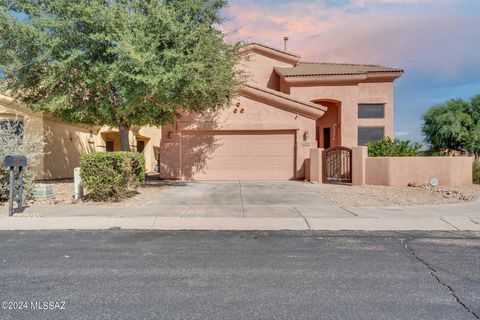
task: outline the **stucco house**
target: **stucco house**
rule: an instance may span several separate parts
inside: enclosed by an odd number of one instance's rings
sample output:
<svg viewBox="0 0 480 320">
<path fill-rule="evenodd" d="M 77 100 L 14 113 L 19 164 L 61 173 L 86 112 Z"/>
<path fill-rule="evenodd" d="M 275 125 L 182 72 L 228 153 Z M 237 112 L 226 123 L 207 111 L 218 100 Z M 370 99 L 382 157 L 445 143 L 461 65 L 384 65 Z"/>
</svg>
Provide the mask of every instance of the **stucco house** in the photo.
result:
<svg viewBox="0 0 480 320">
<path fill-rule="evenodd" d="M 68 178 L 73 177 L 73 169 L 79 166 L 81 154 L 96 151 L 120 151 L 120 142 L 118 129 L 105 126 L 101 127 L 90 127 L 85 125 L 64 123 L 53 119 L 48 115 L 32 111 L 5 94 L 0 94 L 0 126 L 7 122 L 19 122 L 22 128 L 25 140 L 31 135 L 43 135 L 45 139 L 44 154 L 38 166 L 32 167 L 38 180 Z M 154 127 L 132 127 L 130 134 L 130 145 L 133 150 L 144 153 L 146 161 L 146 171 L 156 171 L 161 134 L 161 129 Z"/>
<path fill-rule="evenodd" d="M 394 96 L 393 83 L 404 72 L 400 69 L 370 65 L 303 62 L 298 55 L 260 44 L 249 44 L 241 52 L 245 59 L 241 67 L 248 76 L 248 80 L 230 106 L 219 111 L 202 114 L 186 114 L 174 124 L 163 127 L 159 159 L 161 177 L 167 179 L 200 180 L 284 180 L 305 178 L 310 149 L 343 146 L 351 148 L 385 136 L 393 137 Z"/>
<path fill-rule="evenodd" d="M 133 127 L 130 136 L 132 149 L 145 153 L 147 171 L 159 171 L 162 179 L 205 180 L 278 180 L 303 179 L 308 172 L 306 168 L 311 149 L 344 146 L 351 148 L 385 136 L 393 137 L 393 82 L 404 73 L 399 69 L 370 65 L 303 62 L 298 55 L 260 44 L 249 44 L 239 52 L 243 57 L 240 67 L 248 77 L 248 81 L 239 91 L 231 105 L 216 112 L 208 112 L 204 114 L 186 114 L 175 123 L 161 128 L 151 127 Z M 118 130 L 114 128 L 76 125 L 59 122 L 46 115 L 33 112 L 4 94 L 0 94 L 0 123 L 7 121 L 19 121 L 23 123 L 25 138 L 34 133 L 44 135 L 46 143 L 44 156 L 39 167 L 34 168 L 38 179 L 54 179 L 72 177 L 74 168 L 78 166 L 81 154 L 94 151 L 116 151 L 120 148 Z"/>
</svg>

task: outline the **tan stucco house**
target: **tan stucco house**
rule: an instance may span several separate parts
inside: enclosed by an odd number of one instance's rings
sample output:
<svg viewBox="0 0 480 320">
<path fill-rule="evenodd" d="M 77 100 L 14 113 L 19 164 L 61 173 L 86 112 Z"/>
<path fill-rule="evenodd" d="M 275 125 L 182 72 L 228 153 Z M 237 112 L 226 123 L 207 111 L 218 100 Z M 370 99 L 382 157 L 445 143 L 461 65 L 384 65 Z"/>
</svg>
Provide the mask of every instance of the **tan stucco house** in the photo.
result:
<svg viewBox="0 0 480 320">
<path fill-rule="evenodd" d="M 96 151 L 120 151 L 120 143 L 118 129 L 107 127 L 92 127 L 65 123 L 54 120 L 49 116 L 30 110 L 5 94 L 0 94 L 0 122 L 11 121 L 18 121 L 23 124 L 24 138 L 28 139 L 29 135 L 43 135 L 45 139 L 44 153 L 39 165 L 33 168 L 36 178 L 40 180 L 68 178 L 73 177 L 74 168 L 79 166 L 81 154 Z M 162 129 L 154 127 L 133 127 L 130 133 L 130 144 L 132 149 L 144 153 L 146 161 L 146 171 L 154 171 L 156 167 Z"/>
<path fill-rule="evenodd" d="M 248 80 L 230 106 L 219 111 L 199 115 L 187 114 L 174 124 L 162 127 L 162 140 L 160 148 L 160 176 L 167 179 L 202 180 L 276 180 L 303 179 L 306 175 L 306 165 L 312 148 L 329 148 L 337 146 L 354 147 L 385 136 L 393 137 L 393 82 L 402 75 L 403 70 L 373 65 L 363 65 L 303 62 L 298 55 L 259 44 L 251 44 L 243 48 L 242 53 L 246 58 L 241 67 L 248 76 Z"/>
<path fill-rule="evenodd" d="M 163 179 L 206 180 L 278 180 L 301 179 L 307 175 L 306 165 L 312 148 L 328 148 L 338 146 L 353 147 L 386 136 L 393 137 L 393 81 L 402 75 L 403 70 L 372 65 L 361 65 L 303 62 L 298 55 L 259 44 L 250 44 L 242 49 L 241 54 L 245 57 L 240 67 L 248 77 L 247 83 L 242 87 L 231 105 L 218 111 L 201 114 L 186 114 L 175 123 L 162 128 L 150 127 L 132 128 L 130 144 L 133 150 L 145 153 L 147 171 L 158 170 Z M 92 127 L 68 124 L 53 120 L 50 116 L 33 112 L 5 95 L 0 95 L 0 121 L 23 121 L 25 137 L 32 133 L 43 134 L 46 140 L 45 153 L 40 166 L 35 169 L 38 179 L 52 179 L 72 177 L 74 168 L 78 166 L 81 154 L 94 151 L 119 151 L 119 137 L 117 129 L 106 127 Z"/>
</svg>

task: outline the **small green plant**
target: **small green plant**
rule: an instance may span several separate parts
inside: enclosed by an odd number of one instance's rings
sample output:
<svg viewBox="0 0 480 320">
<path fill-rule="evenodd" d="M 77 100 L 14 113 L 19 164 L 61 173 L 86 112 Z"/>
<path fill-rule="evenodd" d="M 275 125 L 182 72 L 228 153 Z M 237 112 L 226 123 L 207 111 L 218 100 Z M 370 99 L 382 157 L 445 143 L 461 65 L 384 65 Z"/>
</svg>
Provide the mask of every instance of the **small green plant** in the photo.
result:
<svg viewBox="0 0 480 320">
<path fill-rule="evenodd" d="M 480 160 L 475 160 L 473 164 L 473 183 L 478 184 L 480 184 Z"/>
<path fill-rule="evenodd" d="M 83 155 L 80 163 L 82 180 L 87 193 L 87 197 L 95 201 L 100 201 L 112 199 L 117 201 L 127 197 L 133 196 L 138 188 L 144 180 L 145 176 L 145 162 L 143 154 L 134 152 L 96 152 Z"/>
<path fill-rule="evenodd" d="M 420 148 L 422 147 L 420 143 L 413 143 L 409 141 L 405 140 L 395 139 L 393 140 L 389 137 L 387 137 L 382 139 L 374 141 L 369 142 L 367 145 L 370 157 L 408 157 L 417 156 Z"/>
</svg>

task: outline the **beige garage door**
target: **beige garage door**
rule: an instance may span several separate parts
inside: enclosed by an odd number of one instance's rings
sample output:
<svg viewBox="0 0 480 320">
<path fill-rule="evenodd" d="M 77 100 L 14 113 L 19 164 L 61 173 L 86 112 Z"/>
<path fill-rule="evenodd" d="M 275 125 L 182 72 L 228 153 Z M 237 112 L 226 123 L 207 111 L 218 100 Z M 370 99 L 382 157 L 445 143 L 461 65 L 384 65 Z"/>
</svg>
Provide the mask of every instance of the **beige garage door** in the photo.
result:
<svg viewBox="0 0 480 320">
<path fill-rule="evenodd" d="M 295 131 L 214 131 L 208 132 L 182 131 L 182 175 L 184 179 L 191 180 L 288 180 L 294 178 Z"/>
</svg>

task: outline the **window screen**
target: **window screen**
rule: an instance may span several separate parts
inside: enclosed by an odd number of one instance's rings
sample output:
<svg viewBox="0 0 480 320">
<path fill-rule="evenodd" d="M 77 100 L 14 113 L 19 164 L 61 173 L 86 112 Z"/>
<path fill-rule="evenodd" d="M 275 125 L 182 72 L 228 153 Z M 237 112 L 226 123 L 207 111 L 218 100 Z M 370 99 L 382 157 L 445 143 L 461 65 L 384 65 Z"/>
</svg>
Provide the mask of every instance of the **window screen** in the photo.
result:
<svg viewBox="0 0 480 320">
<path fill-rule="evenodd" d="M 23 139 L 24 130 L 24 126 L 23 121 L 15 120 L 0 120 L 0 129 L 9 131 L 13 131 L 20 139 Z"/>
<path fill-rule="evenodd" d="M 378 140 L 384 138 L 384 127 L 359 127 L 358 130 L 358 146 L 363 146 L 367 144 L 368 142 Z"/>
<path fill-rule="evenodd" d="M 369 119 L 384 118 L 384 104 L 359 104 L 358 107 L 358 118 L 361 119 Z"/>
</svg>

